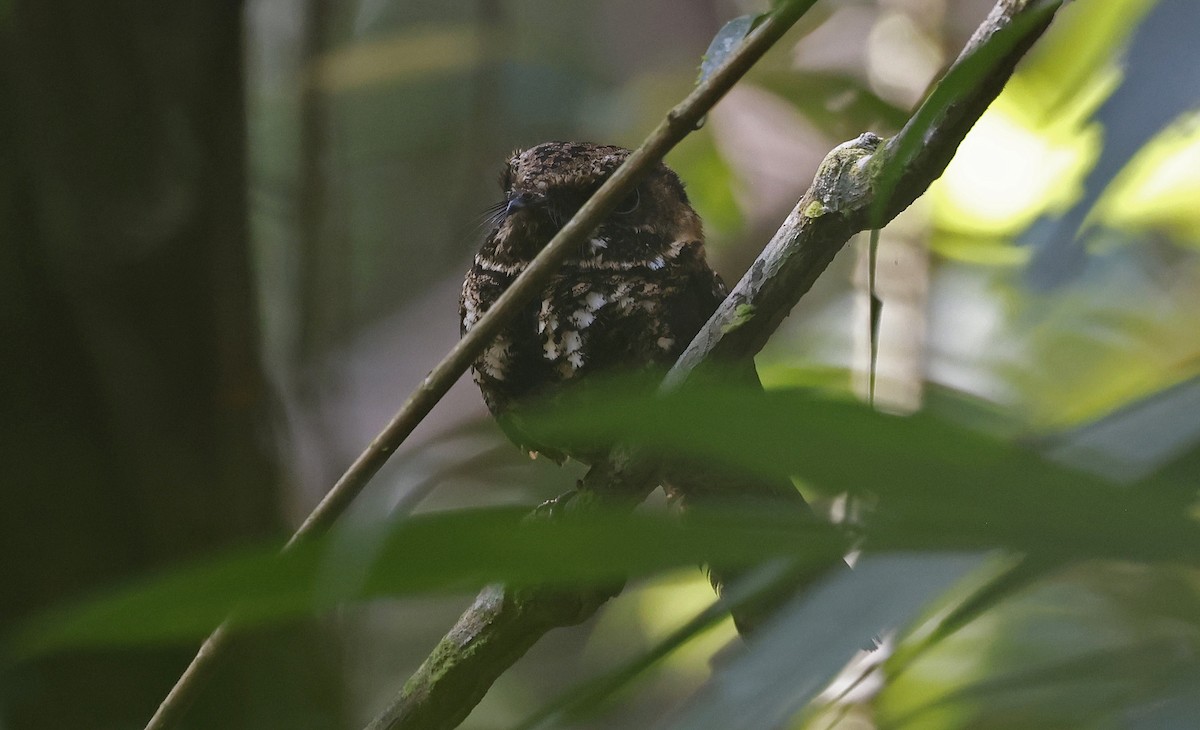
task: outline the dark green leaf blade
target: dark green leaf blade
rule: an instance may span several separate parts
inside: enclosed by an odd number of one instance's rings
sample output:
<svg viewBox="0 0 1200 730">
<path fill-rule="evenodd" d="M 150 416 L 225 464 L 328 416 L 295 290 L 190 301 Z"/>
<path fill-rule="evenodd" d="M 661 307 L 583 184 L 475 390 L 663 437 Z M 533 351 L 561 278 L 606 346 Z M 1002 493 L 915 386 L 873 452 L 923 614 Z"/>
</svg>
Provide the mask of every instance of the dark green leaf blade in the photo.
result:
<svg viewBox="0 0 1200 730">
<path fill-rule="evenodd" d="M 1195 524 L 1147 483 L 1134 493 L 1096 476 L 1069 469 L 1016 446 L 924 414 L 902 417 L 876 413 L 861 403 L 824 399 L 799 390 L 764 392 L 720 386 L 649 399 L 633 396 L 619 388 L 590 388 L 573 403 L 565 398 L 539 418 L 530 413 L 530 428 L 547 428 L 543 438 L 584 443 L 627 441 L 667 459 L 679 458 L 732 466 L 773 477 L 794 475 L 822 491 L 868 493 L 878 504 L 868 537 L 875 549 L 984 549 L 995 547 L 1060 556 L 1196 562 L 1200 557 L 1200 535 Z"/>
<path fill-rule="evenodd" d="M 150 644 L 201 636 L 232 614 L 235 624 L 252 625 L 320 612 L 346 601 L 420 593 L 473 590 L 495 581 L 515 585 L 586 586 L 610 584 L 635 576 L 713 561 L 738 567 L 781 555 L 825 561 L 845 548 L 847 541 L 833 528 L 757 511 L 716 515 L 695 514 L 684 524 L 668 515 L 589 514 L 558 521 L 523 519 L 524 509 L 492 508 L 417 516 L 366 535 L 358 545 L 346 550 L 344 535 L 304 544 L 282 556 L 268 546 L 177 570 L 75 605 L 47 612 L 18 627 L 5 641 L 8 656 L 22 658 L 67 648 Z"/>
<path fill-rule="evenodd" d="M 868 557 L 852 571 L 840 571 L 821 586 L 796 600 L 754 640 L 747 652 L 718 674 L 673 727 L 690 730 L 783 727 L 789 717 L 809 702 L 862 646 L 883 630 L 907 624 L 929 600 L 945 590 L 979 563 L 980 557 L 969 555 L 906 556 Z"/>
</svg>

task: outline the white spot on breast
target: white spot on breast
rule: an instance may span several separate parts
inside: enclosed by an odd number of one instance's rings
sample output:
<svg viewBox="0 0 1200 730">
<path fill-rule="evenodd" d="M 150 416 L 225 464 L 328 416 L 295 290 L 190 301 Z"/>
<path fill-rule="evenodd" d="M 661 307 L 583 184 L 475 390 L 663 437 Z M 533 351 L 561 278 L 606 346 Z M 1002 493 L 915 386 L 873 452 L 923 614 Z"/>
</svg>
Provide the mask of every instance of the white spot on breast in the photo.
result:
<svg viewBox="0 0 1200 730">
<path fill-rule="evenodd" d="M 622 314 L 626 314 L 630 312 L 636 304 L 634 298 L 630 296 L 631 290 L 631 285 L 627 282 L 622 282 L 616 287 L 612 298 Z"/>
<path fill-rule="evenodd" d="M 566 353 L 574 353 L 579 351 L 582 347 L 582 339 L 579 332 L 571 330 L 564 333 L 562 340 L 562 347 Z"/>
<path fill-rule="evenodd" d="M 584 361 L 582 354 L 579 352 L 572 352 L 567 358 L 567 360 L 574 369 L 578 369 L 583 367 Z"/>
<path fill-rule="evenodd" d="M 661 256 L 657 256 L 649 262 L 648 267 L 652 270 L 659 270 L 665 267 L 665 259 Z"/>
<path fill-rule="evenodd" d="M 609 244 L 607 240 L 602 238 L 593 238 L 588 242 L 593 253 L 597 252 L 599 250 L 607 249 Z"/>
<path fill-rule="evenodd" d="M 674 346 L 675 342 L 674 338 L 668 337 L 661 337 L 657 339 L 657 344 L 660 349 L 666 350 L 670 350 Z"/>
<path fill-rule="evenodd" d="M 510 360 L 510 350 L 511 343 L 506 339 L 500 338 L 486 350 L 480 363 L 481 368 L 485 374 L 493 378 L 503 380 L 506 375 L 506 370 Z"/>
<path fill-rule="evenodd" d="M 609 302 L 603 295 L 598 292 L 592 291 L 587 294 L 584 300 L 585 305 L 589 312 L 595 312 Z"/>
<path fill-rule="evenodd" d="M 552 332 L 558 329 L 558 320 L 555 314 L 549 299 L 544 299 L 541 303 L 539 314 L 537 318 L 537 330 L 538 334 L 542 334 L 548 329 Z"/>
<path fill-rule="evenodd" d="M 586 328 L 594 322 L 595 318 L 591 311 L 584 309 L 574 311 L 570 318 L 571 322 L 577 327 L 582 328 Z"/>
<path fill-rule="evenodd" d="M 544 348 L 544 355 L 545 359 L 553 361 L 559 359 L 559 349 L 558 344 L 552 340 L 545 343 Z"/>
</svg>

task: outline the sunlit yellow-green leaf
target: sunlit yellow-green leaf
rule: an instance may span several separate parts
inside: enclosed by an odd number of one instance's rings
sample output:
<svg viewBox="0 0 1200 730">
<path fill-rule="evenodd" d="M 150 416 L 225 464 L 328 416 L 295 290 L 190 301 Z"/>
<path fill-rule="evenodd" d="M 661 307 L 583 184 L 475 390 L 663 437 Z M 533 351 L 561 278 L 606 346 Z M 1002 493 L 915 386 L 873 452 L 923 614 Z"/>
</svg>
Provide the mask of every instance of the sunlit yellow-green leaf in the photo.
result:
<svg viewBox="0 0 1200 730">
<path fill-rule="evenodd" d="M 1064 209 L 1078 196 L 1079 181 L 1098 150 L 1098 130 L 1085 128 L 1084 107 L 1072 114 L 1056 116 L 1051 123 L 1038 126 L 1036 120 L 1039 115 L 1030 108 L 1035 98 L 1025 92 L 1019 77 L 1014 79 L 967 135 L 942 177 L 931 186 L 936 223 L 939 227 L 960 233 L 984 236 L 1003 236 L 1017 234 L 1044 212 Z"/>
<path fill-rule="evenodd" d="M 1157 0 L 1106 0 L 1102 2 L 1068 2 L 1057 15 L 1053 24 L 1022 62 L 1020 72 L 1031 98 L 1031 108 L 1040 114 L 1058 116 L 1064 107 L 1074 104 L 1082 89 L 1090 85 L 1098 69 L 1102 69 Z"/>
<path fill-rule="evenodd" d="M 1200 123 L 1200 118 L 1193 114 L 1167 130 L 1143 148 L 1114 182 L 1098 205 L 1102 221 L 1112 227 L 1130 230 L 1168 230 L 1182 239 L 1200 243 Z"/>
</svg>

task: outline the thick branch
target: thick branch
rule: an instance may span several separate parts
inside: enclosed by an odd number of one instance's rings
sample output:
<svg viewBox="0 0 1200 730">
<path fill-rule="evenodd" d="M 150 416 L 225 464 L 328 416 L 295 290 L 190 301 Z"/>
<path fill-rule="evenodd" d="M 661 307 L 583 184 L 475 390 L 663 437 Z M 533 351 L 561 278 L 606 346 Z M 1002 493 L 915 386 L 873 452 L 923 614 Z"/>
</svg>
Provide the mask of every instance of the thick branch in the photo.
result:
<svg viewBox="0 0 1200 730">
<path fill-rule="evenodd" d="M 753 357 L 850 237 L 872 225 L 882 226 L 915 200 L 942 172 L 969 129 L 1000 92 L 1020 58 L 1045 29 L 1061 3 L 1030 0 L 1000 0 L 949 71 L 948 79 L 966 64 L 986 62 L 978 79 L 944 106 L 936 90 L 900 134 L 885 144 L 872 134 L 835 148 L 822 164 L 811 186 L 762 254 L 674 366 L 663 387 L 675 387 L 702 365 Z M 484 592 L 416 672 L 388 709 L 367 730 L 421 730 L 455 727 L 471 710 L 495 680 L 549 629 L 585 621 L 614 591 L 525 593 L 494 587 Z M 566 504 L 570 511 L 639 503 L 656 484 L 655 469 L 620 448 L 608 461 L 592 468 L 580 486 L 579 496 Z M 990 38 L 1012 24 L 1018 34 L 999 54 L 980 56 Z M 881 182 L 886 177 L 888 193 L 880 194 Z M 918 143 L 905 152 L 915 136 Z"/>
<path fill-rule="evenodd" d="M 953 93 L 947 102 L 940 83 L 897 136 L 882 144 L 871 134 L 837 147 L 823 162 L 811 186 L 762 253 L 678 361 L 668 378 L 668 385 L 679 385 L 701 362 L 730 362 L 756 354 L 851 236 L 870 227 L 882 227 L 919 197 L 947 166 L 965 135 L 1002 89 L 1019 60 L 1049 24 L 1060 3 L 1040 3 L 1033 0 L 1000 0 L 942 81 L 950 80 L 966 64 L 978 63 L 988 42 L 1000 31 L 1010 26 L 1021 35 L 1009 38 L 999 54 L 982 57 L 991 61 L 979 80 L 962 93 Z M 881 184 L 890 183 L 887 199 L 878 199 Z M 912 153 L 907 159 L 896 159 L 911 145 Z M 872 225 L 871 216 L 876 210 L 880 216 Z"/>
</svg>

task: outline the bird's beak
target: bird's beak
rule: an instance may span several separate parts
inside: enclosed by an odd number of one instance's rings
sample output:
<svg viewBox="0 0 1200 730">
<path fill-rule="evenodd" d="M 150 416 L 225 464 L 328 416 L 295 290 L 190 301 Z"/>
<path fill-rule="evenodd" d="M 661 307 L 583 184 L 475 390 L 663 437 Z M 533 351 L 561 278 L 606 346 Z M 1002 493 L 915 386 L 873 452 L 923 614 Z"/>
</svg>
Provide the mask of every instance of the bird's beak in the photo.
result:
<svg viewBox="0 0 1200 730">
<path fill-rule="evenodd" d="M 543 201 L 544 196 L 526 192 L 522 192 L 510 198 L 505 209 L 505 217 L 509 216 L 518 211 L 538 204 Z"/>
</svg>

